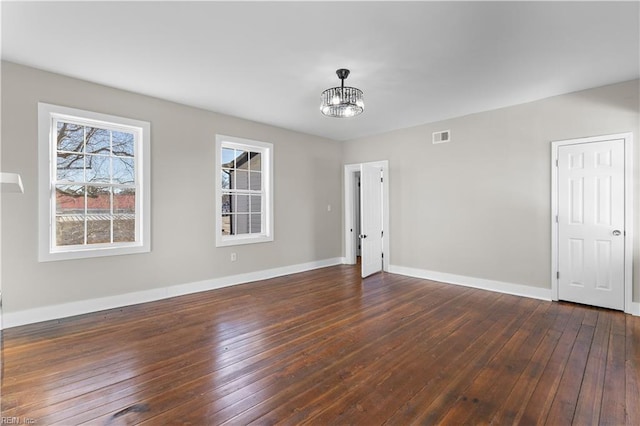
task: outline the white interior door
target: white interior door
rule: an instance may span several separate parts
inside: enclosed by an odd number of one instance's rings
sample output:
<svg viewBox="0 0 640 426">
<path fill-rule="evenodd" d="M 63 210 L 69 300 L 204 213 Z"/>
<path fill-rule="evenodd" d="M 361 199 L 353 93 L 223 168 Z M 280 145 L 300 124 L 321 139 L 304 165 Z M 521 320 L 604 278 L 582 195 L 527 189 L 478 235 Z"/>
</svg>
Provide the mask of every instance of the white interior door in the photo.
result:
<svg viewBox="0 0 640 426">
<path fill-rule="evenodd" d="M 374 165 L 363 164 L 361 172 L 361 184 L 360 188 L 361 200 L 361 229 L 360 233 L 361 251 L 361 269 L 362 277 L 366 277 L 382 270 L 382 264 L 383 242 L 382 237 L 383 227 L 382 180 L 382 167 Z"/>
<path fill-rule="evenodd" d="M 361 173 L 357 172 L 355 175 L 354 184 L 355 184 L 354 191 L 355 198 L 354 203 L 354 209 L 355 213 L 354 218 L 354 226 L 356 238 L 355 244 L 356 250 L 356 256 L 361 256 L 361 248 L 359 235 L 361 234 L 361 202 L 360 185 Z"/>
<path fill-rule="evenodd" d="M 558 299 L 615 309 L 624 310 L 625 289 L 624 284 L 625 258 L 624 254 L 625 240 L 625 187 L 625 147 L 623 138 L 598 142 L 583 143 L 558 147 Z"/>
</svg>

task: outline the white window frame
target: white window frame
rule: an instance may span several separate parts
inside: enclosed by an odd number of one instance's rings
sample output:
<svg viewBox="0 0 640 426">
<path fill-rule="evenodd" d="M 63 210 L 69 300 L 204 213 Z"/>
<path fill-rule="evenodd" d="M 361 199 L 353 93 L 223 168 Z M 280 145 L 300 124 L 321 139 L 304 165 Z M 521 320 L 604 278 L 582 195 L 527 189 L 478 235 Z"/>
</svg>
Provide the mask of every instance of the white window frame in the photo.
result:
<svg viewBox="0 0 640 426">
<path fill-rule="evenodd" d="M 151 252 L 150 239 L 150 123 L 132 119 L 44 103 L 38 103 L 39 224 L 39 261 L 43 262 Z M 66 246 L 57 246 L 55 236 L 55 221 L 56 203 L 54 183 L 56 179 L 56 168 L 57 130 L 54 124 L 57 120 L 65 120 L 84 125 L 127 131 L 134 134 L 135 187 L 136 193 L 135 207 L 136 211 L 135 217 L 136 223 L 135 242 L 120 242 Z"/>
<path fill-rule="evenodd" d="M 223 135 L 216 135 L 215 174 L 215 193 L 216 201 L 215 205 L 216 221 L 216 247 L 220 247 L 238 245 L 269 242 L 274 240 L 273 224 L 273 144 L 264 142 Z M 261 202 L 262 224 L 260 233 L 236 235 L 222 235 L 222 224 L 222 151 L 223 147 L 261 153 L 262 181 L 262 190 L 263 194 Z"/>
</svg>

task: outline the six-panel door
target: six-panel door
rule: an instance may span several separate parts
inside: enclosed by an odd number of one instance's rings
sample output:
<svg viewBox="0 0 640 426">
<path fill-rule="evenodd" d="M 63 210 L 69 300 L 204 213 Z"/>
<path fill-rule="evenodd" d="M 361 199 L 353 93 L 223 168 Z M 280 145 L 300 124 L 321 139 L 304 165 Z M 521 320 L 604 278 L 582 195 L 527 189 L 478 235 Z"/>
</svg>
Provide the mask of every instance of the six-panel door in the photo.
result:
<svg viewBox="0 0 640 426">
<path fill-rule="evenodd" d="M 558 246 L 559 258 L 558 297 L 563 300 L 615 309 L 624 311 L 624 139 L 561 146 L 558 149 Z"/>
</svg>

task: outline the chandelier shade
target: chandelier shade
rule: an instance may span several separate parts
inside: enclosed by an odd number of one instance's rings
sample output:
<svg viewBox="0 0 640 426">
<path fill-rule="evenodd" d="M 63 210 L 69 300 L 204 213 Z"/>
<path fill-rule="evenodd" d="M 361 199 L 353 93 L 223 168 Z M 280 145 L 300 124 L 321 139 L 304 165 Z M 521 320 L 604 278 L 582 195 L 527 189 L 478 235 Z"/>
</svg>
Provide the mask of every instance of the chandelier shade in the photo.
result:
<svg viewBox="0 0 640 426">
<path fill-rule="evenodd" d="M 346 69 L 338 69 L 336 73 L 341 82 L 341 86 L 328 89 L 321 93 L 321 103 L 320 110 L 326 116 L 338 118 L 347 118 L 356 116 L 362 113 L 364 109 L 363 92 L 359 89 L 352 87 L 344 87 L 344 81 L 348 76 L 350 71 Z"/>
</svg>

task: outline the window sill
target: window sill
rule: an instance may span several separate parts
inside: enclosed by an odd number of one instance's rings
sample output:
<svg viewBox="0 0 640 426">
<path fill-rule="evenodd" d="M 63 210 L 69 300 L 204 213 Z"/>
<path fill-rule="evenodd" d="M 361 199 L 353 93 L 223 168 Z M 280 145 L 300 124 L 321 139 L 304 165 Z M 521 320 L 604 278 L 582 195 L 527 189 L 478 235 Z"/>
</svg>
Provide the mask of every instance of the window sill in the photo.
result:
<svg viewBox="0 0 640 426">
<path fill-rule="evenodd" d="M 75 260 L 89 258 L 134 254 L 147 253 L 151 252 L 149 245 L 131 244 L 133 245 L 124 245 L 116 247 L 111 246 L 107 247 L 97 247 L 72 249 L 61 251 L 48 251 L 40 252 L 38 262 L 44 262 L 70 260 Z"/>
<path fill-rule="evenodd" d="M 219 236 L 216 240 L 216 247 L 234 246 L 238 245 L 253 244 L 258 243 L 273 242 L 273 235 L 260 235 L 258 236 L 239 236 L 225 237 Z"/>
</svg>

